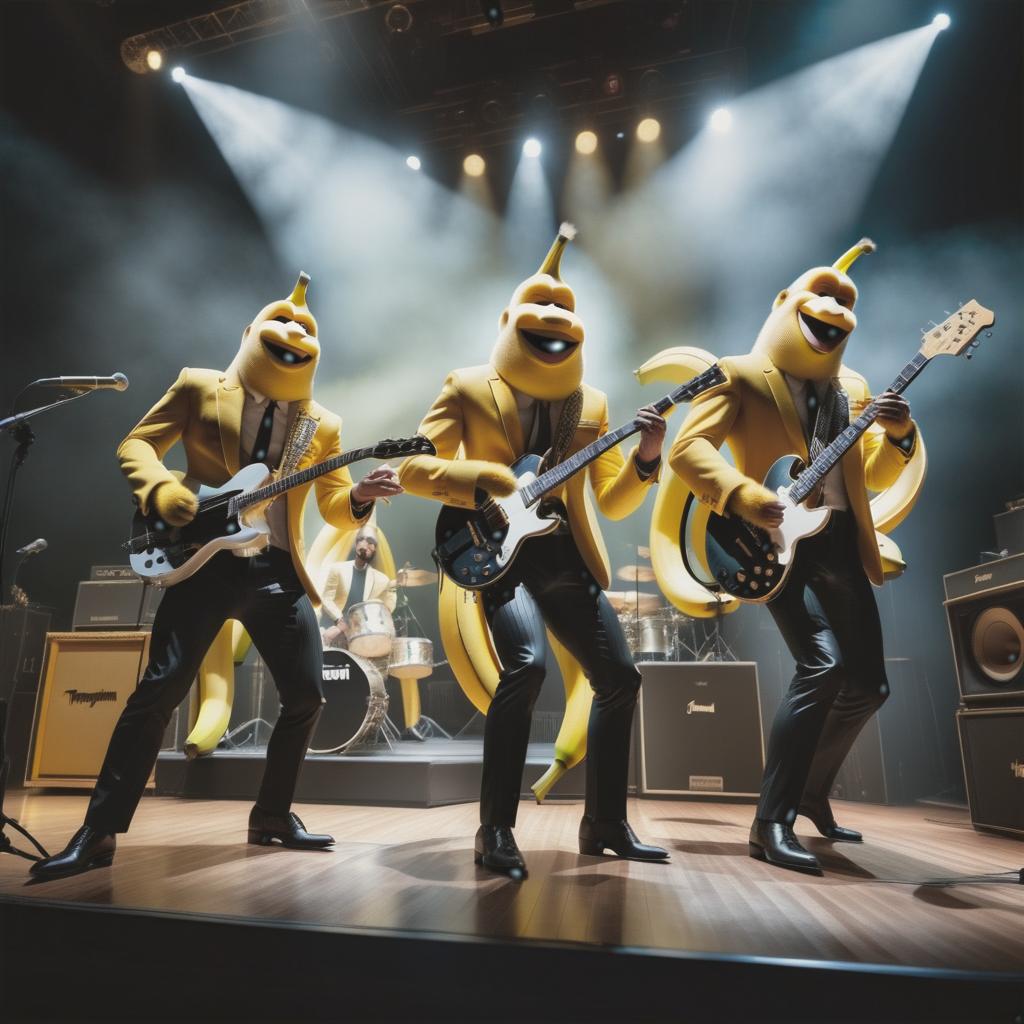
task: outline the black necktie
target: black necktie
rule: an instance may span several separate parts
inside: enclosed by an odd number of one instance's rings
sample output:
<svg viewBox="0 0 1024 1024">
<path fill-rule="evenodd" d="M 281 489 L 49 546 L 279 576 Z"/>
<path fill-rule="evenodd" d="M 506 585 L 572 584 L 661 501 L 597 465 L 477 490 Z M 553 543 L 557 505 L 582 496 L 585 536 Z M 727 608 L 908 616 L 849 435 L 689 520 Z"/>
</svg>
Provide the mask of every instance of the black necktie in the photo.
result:
<svg viewBox="0 0 1024 1024">
<path fill-rule="evenodd" d="M 277 407 L 277 402 L 272 400 L 268 404 L 262 416 L 248 464 L 265 462 L 268 456 L 273 428 L 275 411 Z"/>
<path fill-rule="evenodd" d="M 534 422 L 531 431 L 532 442 L 529 446 L 529 451 L 534 454 L 543 455 L 551 446 L 551 438 L 550 405 L 547 401 L 538 400 L 535 404 Z"/>
</svg>

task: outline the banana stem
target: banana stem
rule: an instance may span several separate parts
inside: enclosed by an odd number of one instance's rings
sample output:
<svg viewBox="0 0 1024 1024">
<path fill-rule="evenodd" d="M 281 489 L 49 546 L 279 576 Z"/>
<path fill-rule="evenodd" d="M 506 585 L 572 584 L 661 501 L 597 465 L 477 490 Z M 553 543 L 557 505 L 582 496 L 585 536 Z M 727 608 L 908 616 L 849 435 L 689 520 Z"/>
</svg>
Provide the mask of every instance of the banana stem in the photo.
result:
<svg viewBox="0 0 1024 1024">
<path fill-rule="evenodd" d="M 542 803 L 552 788 L 568 769 L 566 763 L 560 759 L 556 758 L 544 774 L 531 788 L 535 795 L 538 804 Z"/>
</svg>

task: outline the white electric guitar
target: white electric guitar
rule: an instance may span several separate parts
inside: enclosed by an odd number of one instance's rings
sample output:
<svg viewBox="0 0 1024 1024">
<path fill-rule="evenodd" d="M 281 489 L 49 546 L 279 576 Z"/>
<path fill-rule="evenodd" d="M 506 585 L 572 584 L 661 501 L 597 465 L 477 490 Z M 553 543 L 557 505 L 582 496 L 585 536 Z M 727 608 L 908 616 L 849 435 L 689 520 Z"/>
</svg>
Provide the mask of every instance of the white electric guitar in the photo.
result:
<svg viewBox="0 0 1024 1024">
<path fill-rule="evenodd" d="M 355 462 L 371 458 L 390 459 L 421 454 L 437 454 L 433 442 L 418 435 L 407 439 L 385 439 L 370 447 L 355 449 L 278 479 L 267 466 L 257 463 L 246 466 L 222 486 L 215 488 L 202 486 L 197 489 L 198 510 L 194 520 L 182 527 L 173 527 L 155 515 L 134 514 L 129 540 L 122 546 L 128 551 L 131 569 L 147 583 L 163 587 L 174 585 L 189 577 L 219 551 L 230 550 L 241 555 L 255 553 L 268 546 L 269 534 L 265 513 L 271 502 L 286 491 Z"/>
</svg>

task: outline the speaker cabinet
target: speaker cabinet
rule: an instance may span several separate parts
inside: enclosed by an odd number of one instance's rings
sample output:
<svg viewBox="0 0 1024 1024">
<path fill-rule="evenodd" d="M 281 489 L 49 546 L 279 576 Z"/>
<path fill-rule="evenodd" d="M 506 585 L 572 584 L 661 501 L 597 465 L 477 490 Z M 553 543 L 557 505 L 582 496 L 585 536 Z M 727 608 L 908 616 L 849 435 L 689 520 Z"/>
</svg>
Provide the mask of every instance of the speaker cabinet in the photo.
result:
<svg viewBox="0 0 1024 1024">
<path fill-rule="evenodd" d="M 110 736 L 127 699 L 134 690 L 147 664 L 150 634 L 146 632 L 115 632 L 111 633 L 47 633 L 42 680 L 37 697 L 31 749 L 25 781 L 27 786 L 91 788 L 98 775 Z"/>
<path fill-rule="evenodd" d="M 83 581 L 79 583 L 72 620 L 72 630 L 93 630 L 138 629 L 143 599 L 143 585 L 141 580 L 119 580 Z"/>
<path fill-rule="evenodd" d="M 45 638 L 50 622 L 50 612 L 21 606 L 6 606 L 0 609 L 0 698 L 10 698 L 15 693 L 35 693 L 40 676 Z"/>
<path fill-rule="evenodd" d="M 982 709 L 962 709 L 956 714 L 965 782 L 972 822 L 977 830 L 996 832 L 1024 839 L 1024 708 L 986 708 Z"/>
<path fill-rule="evenodd" d="M 945 603 L 960 694 L 965 705 L 972 706 L 991 704 L 1024 704 L 1024 581 L 1015 585 L 1006 586 L 951 600 Z"/>
<path fill-rule="evenodd" d="M 647 795 L 758 797 L 764 763 L 764 750 L 756 662 L 647 662 L 638 664 L 642 677 L 639 706 L 640 764 L 640 794 Z"/>
<path fill-rule="evenodd" d="M 891 694 L 880 710 L 867 721 L 839 771 L 830 794 L 833 798 L 892 805 L 910 803 L 938 789 L 941 782 L 937 767 L 940 762 L 940 744 L 934 707 L 924 679 L 909 658 L 885 658 L 885 665 Z"/>
</svg>

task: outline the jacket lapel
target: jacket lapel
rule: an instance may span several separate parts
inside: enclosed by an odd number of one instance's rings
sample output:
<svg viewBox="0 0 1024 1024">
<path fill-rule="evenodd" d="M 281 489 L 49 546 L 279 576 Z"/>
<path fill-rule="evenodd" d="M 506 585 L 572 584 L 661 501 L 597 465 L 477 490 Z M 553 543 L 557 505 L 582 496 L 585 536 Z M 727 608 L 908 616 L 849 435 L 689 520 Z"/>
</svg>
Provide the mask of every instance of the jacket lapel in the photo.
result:
<svg viewBox="0 0 1024 1024">
<path fill-rule="evenodd" d="M 230 476 L 237 474 L 240 468 L 240 442 L 241 424 L 245 393 L 237 376 L 230 371 L 221 378 L 217 392 L 217 411 L 222 454 L 224 463 Z"/>
<path fill-rule="evenodd" d="M 491 389 L 502 423 L 513 460 L 523 453 L 525 445 L 522 432 L 517 405 L 511 388 L 499 377 L 495 375 L 489 379 Z"/>
<path fill-rule="evenodd" d="M 800 455 L 806 462 L 808 458 L 807 444 L 797 411 L 788 385 L 782 372 L 766 359 L 763 369 L 764 375 L 792 446 L 792 453 Z"/>
</svg>

